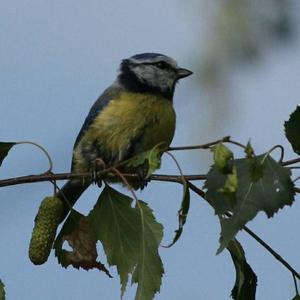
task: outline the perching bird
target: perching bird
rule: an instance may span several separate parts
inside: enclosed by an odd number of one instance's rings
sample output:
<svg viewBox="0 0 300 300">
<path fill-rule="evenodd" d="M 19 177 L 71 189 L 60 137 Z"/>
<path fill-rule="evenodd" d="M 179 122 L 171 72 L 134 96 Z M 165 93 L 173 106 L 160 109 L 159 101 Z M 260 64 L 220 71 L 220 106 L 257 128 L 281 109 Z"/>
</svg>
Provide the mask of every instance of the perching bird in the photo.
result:
<svg viewBox="0 0 300 300">
<path fill-rule="evenodd" d="M 176 118 L 172 102 L 176 83 L 182 78 L 189 76 L 193 73 L 187 69 L 179 68 L 175 60 L 162 54 L 154 53 L 143 53 L 125 59 L 121 62 L 119 75 L 113 84 L 105 90 L 92 107 L 79 133 L 74 146 L 72 164 L 72 172 L 91 172 L 95 170 L 97 158 L 102 160 L 106 166 L 112 166 L 137 154 L 151 149 L 160 143 L 165 148 L 169 146 L 174 135 Z M 88 180 L 74 179 L 68 181 L 56 195 L 63 200 L 67 200 L 64 217 L 69 210 L 85 190 L 92 182 Z"/>
</svg>

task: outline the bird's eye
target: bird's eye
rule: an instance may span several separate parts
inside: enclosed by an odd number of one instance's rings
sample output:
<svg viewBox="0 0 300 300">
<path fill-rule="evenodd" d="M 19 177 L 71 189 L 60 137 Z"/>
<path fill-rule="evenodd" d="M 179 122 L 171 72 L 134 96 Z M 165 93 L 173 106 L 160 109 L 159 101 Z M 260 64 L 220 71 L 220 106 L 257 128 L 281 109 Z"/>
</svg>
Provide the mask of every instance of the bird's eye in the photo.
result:
<svg viewBox="0 0 300 300">
<path fill-rule="evenodd" d="M 170 67 L 166 62 L 162 61 L 160 62 L 159 62 L 156 64 L 158 68 L 163 69 L 169 69 Z"/>
</svg>

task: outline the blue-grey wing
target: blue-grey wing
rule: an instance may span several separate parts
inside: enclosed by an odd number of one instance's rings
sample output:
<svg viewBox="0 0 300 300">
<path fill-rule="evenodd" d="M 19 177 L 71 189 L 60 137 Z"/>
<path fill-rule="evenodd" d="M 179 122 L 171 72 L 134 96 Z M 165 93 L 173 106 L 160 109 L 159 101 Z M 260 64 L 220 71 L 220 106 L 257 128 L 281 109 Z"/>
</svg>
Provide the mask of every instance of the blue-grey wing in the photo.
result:
<svg viewBox="0 0 300 300">
<path fill-rule="evenodd" d="M 81 139 L 86 131 L 92 123 L 98 114 L 106 107 L 109 102 L 113 99 L 123 90 L 121 86 L 116 84 L 113 84 L 104 91 L 99 97 L 93 105 L 90 110 L 83 124 L 75 141 L 74 145 L 74 149 Z"/>
<path fill-rule="evenodd" d="M 125 89 L 121 86 L 115 83 L 106 89 L 99 97 L 93 105 L 90 110 L 83 124 L 75 141 L 73 149 L 75 149 L 77 145 L 80 141 L 84 134 L 92 124 L 94 120 L 97 116 L 108 104 L 112 99 L 116 98 L 121 91 Z M 74 166 L 74 159 L 73 157 L 71 166 L 71 170 L 73 170 Z"/>
</svg>

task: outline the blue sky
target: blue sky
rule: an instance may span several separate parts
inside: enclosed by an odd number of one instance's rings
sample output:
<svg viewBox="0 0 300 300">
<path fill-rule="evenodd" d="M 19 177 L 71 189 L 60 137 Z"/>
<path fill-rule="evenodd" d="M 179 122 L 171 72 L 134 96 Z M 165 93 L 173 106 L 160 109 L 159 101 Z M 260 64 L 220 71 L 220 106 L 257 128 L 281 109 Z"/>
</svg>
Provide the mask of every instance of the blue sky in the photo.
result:
<svg viewBox="0 0 300 300">
<path fill-rule="evenodd" d="M 216 106 L 206 101 L 215 101 L 199 83 L 199 64 L 203 50 L 210 38 L 203 32 L 208 24 L 204 0 L 201 6 L 184 4 L 177 1 L 99 1 L 91 0 L 86 2 L 62 0 L 44 1 L 31 0 L 0 2 L 0 141 L 30 140 L 41 144 L 48 150 L 54 160 L 54 172 L 68 171 L 70 164 L 73 142 L 91 105 L 98 96 L 115 78 L 120 60 L 137 53 L 152 51 L 160 52 L 174 57 L 181 66 L 195 70 L 194 76 L 184 80 L 177 87 L 174 103 L 178 118 L 176 134 L 173 145 L 205 143 L 228 134 L 244 143 L 250 138 L 258 154 L 279 143 L 286 145 L 283 129 L 283 122 L 300 102 L 300 64 L 299 39 L 295 39 L 289 46 L 281 47 L 273 46 L 260 62 L 245 68 L 236 67 L 227 79 L 228 88 L 226 102 L 216 101 Z M 30 263 L 27 252 L 33 221 L 42 198 L 52 193 L 52 186 L 46 182 L 4 188 L 0 189 L 0 200 L 1 216 L 0 277 L 6 285 L 7 299 L 99 299 L 114 300 L 119 298 L 119 284 L 115 270 L 111 270 L 115 278 L 111 279 L 96 271 L 80 271 L 60 268 L 53 254 L 45 265 L 37 267 Z M 182 238 L 172 249 L 160 249 L 166 272 L 161 292 L 155 299 L 228 299 L 236 275 L 227 251 L 215 257 L 218 245 L 219 224 L 211 208 L 199 198 L 193 197 L 189 216 Z M 248 260 L 258 276 L 257 299 L 291 299 L 294 293 L 292 278 L 289 273 L 243 232 L 237 235 L 245 248 Z M 298 214 L 300 207 L 296 202 L 292 208 L 286 208 L 269 221 L 262 213 L 249 225 L 294 266 L 300 270 L 299 250 L 300 245 L 297 233 L 300 223 Z M 153 183 L 139 195 L 154 209 L 158 220 L 165 225 L 165 243 L 171 240 L 176 223 L 182 188 L 173 184 Z M 38 150 L 26 145 L 13 149 L 0 171 L 0 178 L 44 172 L 47 168 L 47 162 Z M 175 153 L 186 173 L 205 173 L 211 161 L 211 153 Z M 83 197 L 76 207 L 83 212 L 88 212 L 100 192 L 93 186 Z M 160 173 L 176 173 L 176 166 L 166 157 Z M 134 287 L 128 289 L 124 299 L 133 299 Z M 287 158 L 293 157 L 290 147 L 287 145 Z M 296 8 L 300 9 L 299 2 L 294 1 Z"/>
</svg>

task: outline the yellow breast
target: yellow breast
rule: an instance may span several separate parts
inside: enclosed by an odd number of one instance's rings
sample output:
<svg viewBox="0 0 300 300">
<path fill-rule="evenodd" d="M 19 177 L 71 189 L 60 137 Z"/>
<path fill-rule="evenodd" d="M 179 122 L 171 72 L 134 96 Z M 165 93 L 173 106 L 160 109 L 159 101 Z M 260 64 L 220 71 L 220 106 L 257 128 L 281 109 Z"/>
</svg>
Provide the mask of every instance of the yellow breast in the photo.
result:
<svg viewBox="0 0 300 300">
<path fill-rule="evenodd" d="M 134 153 L 148 150 L 161 143 L 166 147 L 170 146 L 174 133 L 176 116 L 171 101 L 158 96 L 148 95 L 137 93 L 123 92 L 115 99 L 110 101 L 108 105 L 102 110 L 85 133 L 76 148 L 74 153 L 74 157 L 77 161 L 83 159 L 83 152 L 79 150 L 92 144 L 99 145 L 98 153 L 103 153 L 103 157 L 113 156 L 117 156 L 119 160 L 122 160 L 128 151 L 134 149 Z"/>
</svg>

